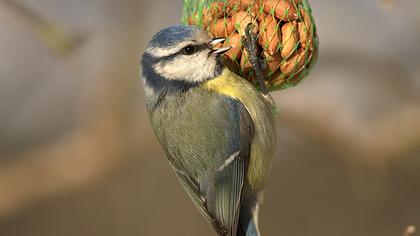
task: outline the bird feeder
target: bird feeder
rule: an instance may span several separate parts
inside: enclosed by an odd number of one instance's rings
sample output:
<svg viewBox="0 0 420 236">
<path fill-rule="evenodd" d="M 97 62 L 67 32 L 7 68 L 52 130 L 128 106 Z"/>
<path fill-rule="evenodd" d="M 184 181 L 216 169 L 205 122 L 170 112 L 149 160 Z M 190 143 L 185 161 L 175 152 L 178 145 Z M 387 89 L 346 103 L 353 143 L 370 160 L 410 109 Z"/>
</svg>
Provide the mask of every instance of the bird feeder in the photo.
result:
<svg viewBox="0 0 420 236">
<path fill-rule="evenodd" d="M 209 32 L 211 37 L 223 37 L 227 38 L 223 46 L 232 46 L 231 50 L 224 55 L 223 60 L 224 64 L 234 72 L 251 82 L 254 86 L 258 87 L 253 66 L 250 62 L 248 52 L 244 47 L 245 28 L 251 23 L 254 27 L 254 33 L 258 38 L 258 54 L 262 67 L 265 86 L 271 91 L 284 89 L 295 86 L 301 82 L 308 74 L 318 58 L 318 39 L 313 16 L 308 0 L 184 0 L 183 16 L 182 20 L 184 24 L 195 25 L 200 27 Z"/>
</svg>

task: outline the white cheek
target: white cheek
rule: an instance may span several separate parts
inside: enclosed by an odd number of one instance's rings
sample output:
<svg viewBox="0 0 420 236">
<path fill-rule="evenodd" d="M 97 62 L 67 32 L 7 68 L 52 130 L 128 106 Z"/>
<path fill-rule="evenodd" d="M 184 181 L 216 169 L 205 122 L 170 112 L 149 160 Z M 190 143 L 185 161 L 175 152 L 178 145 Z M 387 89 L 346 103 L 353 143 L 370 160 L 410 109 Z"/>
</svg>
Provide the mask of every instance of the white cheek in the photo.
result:
<svg viewBox="0 0 420 236">
<path fill-rule="evenodd" d="M 216 64 L 216 59 L 212 56 L 209 57 L 207 51 L 202 51 L 202 52 L 189 56 L 183 55 L 177 56 L 174 60 L 164 63 L 158 63 L 154 68 L 157 73 L 166 78 L 170 79 L 186 81 L 191 82 L 199 82 L 213 77 L 215 72 Z"/>
</svg>

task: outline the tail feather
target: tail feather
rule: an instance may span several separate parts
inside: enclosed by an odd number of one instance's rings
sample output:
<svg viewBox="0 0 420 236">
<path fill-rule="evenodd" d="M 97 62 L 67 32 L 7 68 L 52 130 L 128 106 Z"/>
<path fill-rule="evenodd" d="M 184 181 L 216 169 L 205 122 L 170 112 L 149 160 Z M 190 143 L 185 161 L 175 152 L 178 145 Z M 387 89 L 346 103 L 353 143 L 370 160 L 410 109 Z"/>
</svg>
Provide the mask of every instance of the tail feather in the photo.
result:
<svg viewBox="0 0 420 236">
<path fill-rule="evenodd" d="M 237 235 L 235 236 L 246 236 L 246 231 L 245 233 L 244 229 L 240 223 L 238 226 Z"/>
<path fill-rule="evenodd" d="M 235 236 L 261 236 L 259 231 L 257 222 L 258 212 L 258 207 L 252 207 L 248 205 L 242 205 L 240 213 L 238 228 L 237 235 Z"/>
</svg>

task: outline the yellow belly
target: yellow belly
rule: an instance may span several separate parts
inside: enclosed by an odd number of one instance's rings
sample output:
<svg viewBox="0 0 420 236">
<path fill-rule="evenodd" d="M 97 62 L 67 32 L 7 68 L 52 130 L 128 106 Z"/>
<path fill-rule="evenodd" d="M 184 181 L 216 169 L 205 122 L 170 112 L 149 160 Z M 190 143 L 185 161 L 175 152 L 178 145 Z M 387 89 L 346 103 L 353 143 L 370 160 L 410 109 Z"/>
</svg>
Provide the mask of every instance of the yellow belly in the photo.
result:
<svg viewBox="0 0 420 236">
<path fill-rule="evenodd" d="M 253 121 L 255 130 L 255 135 L 251 145 L 251 151 L 250 160 L 247 177 L 246 186 L 253 190 L 257 191 L 263 188 L 267 176 L 271 168 L 271 161 L 273 156 L 275 140 L 275 129 L 272 108 L 257 90 L 247 81 L 226 68 L 219 77 L 208 81 L 203 85 L 205 89 L 225 95 L 240 101 L 245 107 L 249 113 Z"/>
</svg>

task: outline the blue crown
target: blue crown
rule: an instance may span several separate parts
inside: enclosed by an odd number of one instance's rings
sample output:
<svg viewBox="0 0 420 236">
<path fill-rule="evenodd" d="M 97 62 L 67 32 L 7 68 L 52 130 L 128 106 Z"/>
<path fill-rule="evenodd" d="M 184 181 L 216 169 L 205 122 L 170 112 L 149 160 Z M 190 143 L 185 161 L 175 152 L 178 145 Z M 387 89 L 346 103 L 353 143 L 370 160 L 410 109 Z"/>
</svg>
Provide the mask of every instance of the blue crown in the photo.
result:
<svg viewBox="0 0 420 236">
<path fill-rule="evenodd" d="M 149 44 L 149 46 L 165 48 L 165 47 L 169 47 L 177 44 L 193 37 L 194 34 L 201 31 L 200 29 L 194 26 L 180 25 L 175 25 L 161 30 L 156 34 L 154 35 Z"/>
</svg>

